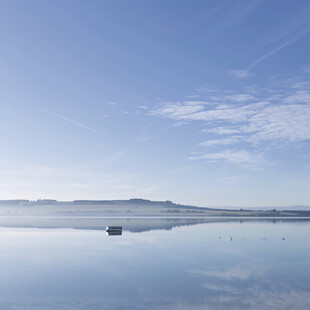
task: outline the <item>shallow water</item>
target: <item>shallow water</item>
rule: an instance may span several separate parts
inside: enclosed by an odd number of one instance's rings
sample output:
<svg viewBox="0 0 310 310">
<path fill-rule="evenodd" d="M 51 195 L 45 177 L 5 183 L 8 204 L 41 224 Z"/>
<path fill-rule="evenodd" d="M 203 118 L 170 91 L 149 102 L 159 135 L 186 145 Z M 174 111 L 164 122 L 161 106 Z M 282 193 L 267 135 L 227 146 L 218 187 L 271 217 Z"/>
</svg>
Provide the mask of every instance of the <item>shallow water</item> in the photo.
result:
<svg viewBox="0 0 310 310">
<path fill-rule="evenodd" d="M 60 221 L 56 219 L 17 219 L 13 220 L 3 219 L 0 232 L 0 309 L 310 309 L 310 221 L 292 220 L 228 220 L 142 219 L 68 219 Z M 103 229 L 106 222 L 113 224 L 120 223 L 124 229 L 121 236 L 107 236 Z"/>
</svg>

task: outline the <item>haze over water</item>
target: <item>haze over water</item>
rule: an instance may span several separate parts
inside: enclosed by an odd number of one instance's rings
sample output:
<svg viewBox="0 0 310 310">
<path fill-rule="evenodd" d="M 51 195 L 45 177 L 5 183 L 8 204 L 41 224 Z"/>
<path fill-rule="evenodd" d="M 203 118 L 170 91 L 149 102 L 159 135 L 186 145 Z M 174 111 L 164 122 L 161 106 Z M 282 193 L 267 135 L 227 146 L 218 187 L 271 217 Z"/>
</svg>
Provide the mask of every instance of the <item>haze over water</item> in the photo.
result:
<svg viewBox="0 0 310 310">
<path fill-rule="evenodd" d="M 25 228 L 11 222 L 10 227 L 1 227 L 0 232 L 0 309 L 208 309 L 310 309 L 310 221 L 297 219 L 283 220 L 260 220 L 256 221 L 238 220 L 200 223 L 196 224 L 191 220 L 180 222 L 176 219 L 152 219 L 148 229 L 147 225 L 142 225 L 146 219 L 127 219 L 128 225 L 124 224 L 122 236 L 107 236 L 104 230 L 92 227 L 90 218 L 88 220 L 89 226 L 82 229 L 60 228 L 56 229 L 31 227 Z"/>
</svg>

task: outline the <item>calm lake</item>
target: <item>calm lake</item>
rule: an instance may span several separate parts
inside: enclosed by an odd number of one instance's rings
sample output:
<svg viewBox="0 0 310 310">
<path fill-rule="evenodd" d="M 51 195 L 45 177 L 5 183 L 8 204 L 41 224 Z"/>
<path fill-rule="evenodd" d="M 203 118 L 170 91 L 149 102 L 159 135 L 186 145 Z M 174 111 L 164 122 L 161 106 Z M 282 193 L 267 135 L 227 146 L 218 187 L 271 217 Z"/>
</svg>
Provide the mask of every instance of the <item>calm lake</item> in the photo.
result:
<svg viewBox="0 0 310 310">
<path fill-rule="evenodd" d="M 21 219 L 1 218 L 0 227 L 0 309 L 180 309 L 310 309 L 310 221 L 298 219 L 281 220 L 271 219 L 252 220 L 242 219 L 184 219 L 140 218 L 134 219 L 82 218 L 78 219 L 52 218 Z M 108 236 L 104 230 L 106 225 L 123 225 L 123 231 L 121 236 Z"/>
</svg>

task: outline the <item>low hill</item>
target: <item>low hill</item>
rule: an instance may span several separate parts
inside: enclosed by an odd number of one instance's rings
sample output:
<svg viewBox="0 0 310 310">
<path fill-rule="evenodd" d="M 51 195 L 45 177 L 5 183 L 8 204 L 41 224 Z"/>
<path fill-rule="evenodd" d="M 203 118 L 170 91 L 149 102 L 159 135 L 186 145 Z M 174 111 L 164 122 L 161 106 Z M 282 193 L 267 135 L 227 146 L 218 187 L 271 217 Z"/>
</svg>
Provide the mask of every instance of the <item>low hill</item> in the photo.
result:
<svg viewBox="0 0 310 310">
<path fill-rule="evenodd" d="M 170 201 L 154 201 L 135 198 L 127 200 L 87 200 L 59 201 L 52 199 L 41 199 L 33 201 L 27 200 L 0 200 L 0 216 L 124 216 L 128 217 L 135 216 L 193 217 L 217 216 L 240 217 L 310 217 L 310 209 L 296 210 L 296 206 L 292 211 L 289 207 L 282 207 L 282 210 L 278 209 L 262 210 L 258 208 L 256 210 L 250 209 L 238 209 L 240 210 L 225 208 L 206 208 L 188 205 L 176 204 Z"/>
</svg>

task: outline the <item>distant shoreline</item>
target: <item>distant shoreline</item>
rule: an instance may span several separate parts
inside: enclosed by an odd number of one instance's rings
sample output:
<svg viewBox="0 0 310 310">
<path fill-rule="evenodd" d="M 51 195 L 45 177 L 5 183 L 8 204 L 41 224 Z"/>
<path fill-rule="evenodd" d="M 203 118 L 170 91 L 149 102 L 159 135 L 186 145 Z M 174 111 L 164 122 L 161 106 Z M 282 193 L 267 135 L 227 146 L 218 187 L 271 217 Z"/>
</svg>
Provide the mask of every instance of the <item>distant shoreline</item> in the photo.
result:
<svg viewBox="0 0 310 310">
<path fill-rule="evenodd" d="M 170 201 L 154 201 L 136 198 L 127 200 L 86 200 L 60 201 L 49 199 L 42 199 L 34 201 L 18 199 L 16 200 L 0 200 L 0 216 L 26 216 L 79 217 L 134 217 L 187 218 L 221 217 L 238 218 L 305 218 L 310 217 L 310 206 L 308 210 L 296 210 L 298 209 L 289 210 L 289 207 L 274 208 L 270 210 L 252 209 L 240 208 L 240 210 L 224 208 L 206 208 L 187 205 L 176 204 Z"/>
</svg>

